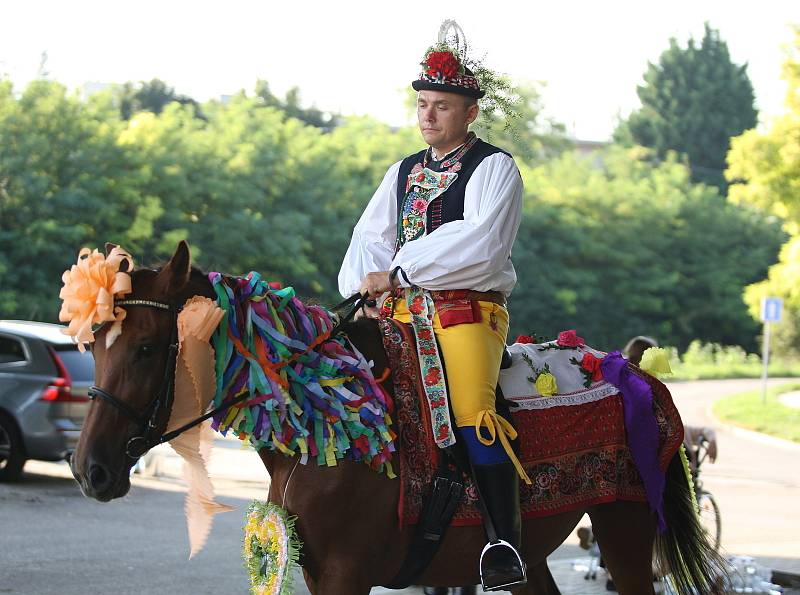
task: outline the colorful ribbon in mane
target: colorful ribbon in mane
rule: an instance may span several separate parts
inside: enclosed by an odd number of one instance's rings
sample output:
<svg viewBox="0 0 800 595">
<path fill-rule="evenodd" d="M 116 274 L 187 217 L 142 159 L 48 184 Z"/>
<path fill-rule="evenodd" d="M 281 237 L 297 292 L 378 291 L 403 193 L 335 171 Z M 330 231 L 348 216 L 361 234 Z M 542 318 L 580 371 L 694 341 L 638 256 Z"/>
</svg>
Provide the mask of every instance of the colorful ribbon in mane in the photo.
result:
<svg viewBox="0 0 800 595">
<path fill-rule="evenodd" d="M 235 406 L 214 417 L 212 427 L 224 434 L 231 429 L 243 440 L 249 439 L 254 449 L 268 448 L 289 455 L 299 454 L 303 463 L 313 456 L 319 465 L 335 466 L 341 458 L 364 462 L 394 478 L 390 462 L 396 437 L 390 428 L 391 401 L 374 378 L 363 356 L 344 338 L 328 338 L 334 325 L 328 312 L 320 306 L 308 306 L 296 298 L 292 288 L 275 290 L 253 271 L 245 278 L 224 277 L 218 273 L 210 273 L 209 278 L 217 294 L 217 302 L 226 313 L 212 338 L 216 359 L 216 380 L 215 407 L 245 392 L 253 396 L 241 406 Z"/>
</svg>

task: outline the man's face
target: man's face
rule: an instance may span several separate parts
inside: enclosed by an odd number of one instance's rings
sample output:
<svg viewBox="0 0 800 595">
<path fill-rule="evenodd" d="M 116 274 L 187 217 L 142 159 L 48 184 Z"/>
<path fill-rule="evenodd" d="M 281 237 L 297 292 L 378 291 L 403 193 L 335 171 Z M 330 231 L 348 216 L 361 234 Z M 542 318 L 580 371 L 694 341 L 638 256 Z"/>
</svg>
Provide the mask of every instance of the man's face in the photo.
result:
<svg viewBox="0 0 800 595">
<path fill-rule="evenodd" d="M 423 137 L 427 143 L 435 148 L 448 150 L 462 143 L 467 133 L 469 124 L 475 120 L 478 110 L 477 104 L 470 104 L 469 100 L 463 96 L 455 93 L 427 90 L 423 90 L 418 92 L 417 105 L 417 111 L 419 126 Z"/>
</svg>

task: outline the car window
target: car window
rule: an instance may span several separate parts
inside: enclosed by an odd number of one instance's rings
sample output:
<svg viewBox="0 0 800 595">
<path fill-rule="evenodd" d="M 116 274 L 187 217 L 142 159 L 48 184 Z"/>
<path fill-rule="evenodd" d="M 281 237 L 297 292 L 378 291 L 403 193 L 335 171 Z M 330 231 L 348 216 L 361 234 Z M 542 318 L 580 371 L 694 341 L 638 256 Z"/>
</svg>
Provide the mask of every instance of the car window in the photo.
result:
<svg viewBox="0 0 800 595">
<path fill-rule="evenodd" d="M 76 346 L 72 345 L 52 345 L 56 351 L 58 356 L 63 362 L 73 381 L 90 383 L 94 381 L 94 361 L 91 352 L 87 351 L 84 353 L 79 352 Z"/>
<path fill-rule="evenodd" d="M 21 341 L 12 337 L 0 336 L 0 365 L 7 363 L 22 362 L 26 361 L 25 351 Z"/>
</svg>

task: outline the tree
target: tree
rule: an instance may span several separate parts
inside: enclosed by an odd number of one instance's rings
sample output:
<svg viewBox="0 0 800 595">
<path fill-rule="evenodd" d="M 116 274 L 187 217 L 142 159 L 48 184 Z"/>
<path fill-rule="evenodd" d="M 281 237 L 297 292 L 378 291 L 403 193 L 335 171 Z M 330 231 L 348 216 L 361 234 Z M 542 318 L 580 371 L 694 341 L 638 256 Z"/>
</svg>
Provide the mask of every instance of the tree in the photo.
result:
<svg viewBox="0 0 800 595">
<path fill-rule="evenodd" d="M 754 205 L 783 219 L 785 229 L 793 236 L 781 251 L 779 262 L 769 269 L 768 278 L 747 288 L 745 298 L 754 317 L 758 317 L 761 298 L 771 295 L 785 298 L 786 319 L 776 326 L 775 347 L 780 352 L 800 355 L 800 333 L 793 321 L 800 321 L 800 27 L 796 27 L 794 41 L 783 67 L 783 76 L 787 82 L 786 113 L 774 120 L 766 131 L 751 130 L 733 139 L 729 158 L 730 166 L 726 174 L 731 182 L 730 199 L 737 203 Z"/>
<path fill-rule="evenodd" d="M 657 64 L 650 63 L 644 75 L 644 84 L 637 87 L 637 93 L 643 106 L 620 124 L 614 135 L 616 140 L 624 143 L 631 142 L 655 149 L 658 156 L 662 158 L 671 150 L 687 155 L 693 181 L 716 185 L 724 195 L 728 186 L 724 174 L 730 138 L 754 127 L 757 121 L 753 88 L 747 73 L 747 65 L 736 65 L 731 60 L 727 45 L 706 22 L 704 36 L 699 45 L 691 37 L 686 48 L 681 48 L 673 37 L 670 41 L 670 47 L 661 55 Z"/>
<path fill-rule="evenodd" d="M 329 131 L 334 128 L 342 122 L 341 116 L 328 112 L 323 112 L 313 105 L 308 108 L 302 107 L 301 102 L 300 90 L 296 86 L 289 89 L 284 99 L 280 99 L 271 92 L 268 82 L 258 79 L 256 86 L 256 96 L 268 107 L 274 107 L 284 112 L 290 117 L 295 118 L 309 125 Z"/>
<path fill-rule="evenodd" d="M 61 273 L 73 263 L 80 246 L 91 243 L 98 247 L 98 236 L 111 241 L 123 240 L 137 210 L 138 195 L 133 187 L 125 149 L 116 143 L 116 134 L 123 126 L 117 114 L 100 101 L 84 105 L 76 96 L 68 96 L 64 86 L 45 80 L 31 82 L 19 98 L 14 96 L 10 82 L 0 82 L 0 317 L 10 317 L 55 320 L 59 308 L 57 297 Z"/>
<path fill-rule="evenodd" d="M 160 114 L 165 107 L 172 102 L 176 102 L 182 105 L 189 105 L 193 107 L 197 116 L 202 118 L 202 113 L 199 108 L 199 104 L 191 97 L 176 94 L 174 89 L 159 79 L 153 79 L 148 82 L 141 81 L 137 86 L 130 82 L 124 83 L 119 92 L 119 99 L 120 109 L 123 119 L 130 120 L 133 115 L 141 111 L 149 111 L 155 114 Z"/>
<path fill-rule="evenodd" d="M 663 343 L 684 349 L 695 338 L 754 349 L 757 328 L 740 297 L 743 286 L 761 277 L 775 257 L 782 239 L 779 226 L 753 210 L 729 204 L 713 187 L 692 184 L 688 168 L 671 153 L 663 163 L 646 149 L 611 147 L 594 159 L 585 159 L 571 153 L 525 172 L 525 211 L 513 256 L 520 282 L 511 297 L 512 326 L 515 333 L 535 332 L 542 339 L 553 339 L 559 331 L 574 328 L 593 345 L 606 349 L 620 348 L 632 335 L 645 334 L 657 337 Z"/>
</svg>

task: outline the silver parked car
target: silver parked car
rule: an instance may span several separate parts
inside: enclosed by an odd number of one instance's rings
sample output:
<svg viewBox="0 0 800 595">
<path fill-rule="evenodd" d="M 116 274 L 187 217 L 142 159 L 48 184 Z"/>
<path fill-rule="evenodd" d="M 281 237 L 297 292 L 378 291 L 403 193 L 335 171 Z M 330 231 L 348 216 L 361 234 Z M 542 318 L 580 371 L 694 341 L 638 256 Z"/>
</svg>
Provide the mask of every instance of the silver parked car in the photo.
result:
<svg viewBox="0 0 800 595">
<path fill-rule="evenodd" d="M 53 461 L 64 460 L 75 448 L 83 422 L 89 407 L 88 389 L 94 383 L 94 362 L 90 352 L 80 353 L 71 338 L 61 333 L 62 325 L 21 321 L 0 321 L 0 481 L 14 480 L 19 476 L 27 459 Z"/>
</svg>

